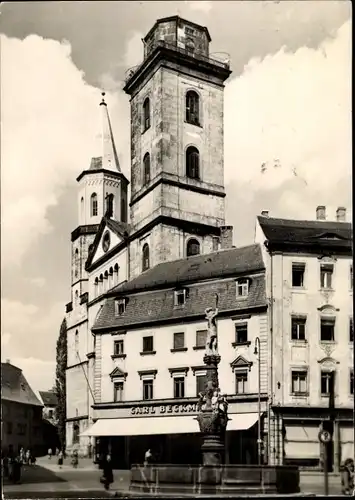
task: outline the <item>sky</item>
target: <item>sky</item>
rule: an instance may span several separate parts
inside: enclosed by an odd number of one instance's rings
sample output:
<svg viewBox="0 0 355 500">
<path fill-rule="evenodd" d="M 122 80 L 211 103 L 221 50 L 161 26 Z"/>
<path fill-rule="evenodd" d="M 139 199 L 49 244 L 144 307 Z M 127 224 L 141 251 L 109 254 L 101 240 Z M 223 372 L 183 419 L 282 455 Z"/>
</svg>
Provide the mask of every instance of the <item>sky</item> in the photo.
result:
<svg viewBox="0 0 355 500">
<path fill-rule="evenodd" d="M 100 92 L 105 90 L 121 167 L 126 176 L 130 179 L 130 119 L 129 98 L 122 90 L 126 71 L 142 61 L 142 39 L 158 18 L 177 14 L 208 28 L 212 38 L 210 54 L 230 58 L 232 73 L 225 87 L 225 149 L 226 223 L 234 226 L 234 244 L 240 246 L 253 242 L 255 218 L 265 208 L 274 217 L 314 219 L 317 205 L 327 205 L 327 219 L 334 219 L 337 206 L 346 206 L 348 221 L 352 213 L 351 186 L 351 3 L 346 1 L 265 1 L 113 2 L 5 2 L 0 5 L 1 110 L 1 358 L 19 366 L 35 390 L 51 388 L 54 381 L 56 340 L 70 295 L 70 233 L 78 226 L 76 178 L 89 165 L 91 157 L 97 154 L 100 134 Z"/>
</svg>

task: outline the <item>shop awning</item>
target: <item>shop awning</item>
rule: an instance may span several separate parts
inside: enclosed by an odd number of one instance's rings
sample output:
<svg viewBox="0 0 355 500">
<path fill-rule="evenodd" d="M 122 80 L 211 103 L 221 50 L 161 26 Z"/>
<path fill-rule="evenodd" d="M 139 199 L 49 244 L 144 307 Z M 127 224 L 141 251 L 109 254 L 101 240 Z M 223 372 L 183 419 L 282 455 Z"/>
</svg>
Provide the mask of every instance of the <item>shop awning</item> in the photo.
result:
<svg viewBox="0 0 355 500">
<path fill-rule="evenodd" d="M 92 426 L 81 434 L 81 436 L 92 436 L 96 437 L 105 436 L 127 436 L 142 435 L 196 433 L 199 433 L 199 427 L 195 416 L 181 416 L 177 417 L 169 416 L 164 416 L 160 417 L 150 417 L 146 418 L 140 417 L 133 418 L 101 419 L 97 420 Z M 259 416 L 255 413 L 247 413 L 243 414 L 230 414 L 227 430 L 245 430 L 250 428 L 257 420 Z"/>
</svg>

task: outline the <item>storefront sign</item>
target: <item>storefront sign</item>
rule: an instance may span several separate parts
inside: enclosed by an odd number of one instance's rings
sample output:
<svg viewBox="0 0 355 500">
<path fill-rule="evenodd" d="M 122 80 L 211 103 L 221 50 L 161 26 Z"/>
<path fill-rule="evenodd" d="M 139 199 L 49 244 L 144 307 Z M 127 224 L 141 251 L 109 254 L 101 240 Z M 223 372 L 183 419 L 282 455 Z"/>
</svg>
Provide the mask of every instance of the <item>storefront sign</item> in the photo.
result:
<svg viewBox="0 0 355 500">
<path fill-rule="evenodd" d="M 132 407 L 130 411 L 131 415 L 153 415 L 172 414 L 195 413 L 197 412 L 197 405 L 194 403 L 190 404 L 168 404 L 156 406 L 138 406 Z"/>
</svg>

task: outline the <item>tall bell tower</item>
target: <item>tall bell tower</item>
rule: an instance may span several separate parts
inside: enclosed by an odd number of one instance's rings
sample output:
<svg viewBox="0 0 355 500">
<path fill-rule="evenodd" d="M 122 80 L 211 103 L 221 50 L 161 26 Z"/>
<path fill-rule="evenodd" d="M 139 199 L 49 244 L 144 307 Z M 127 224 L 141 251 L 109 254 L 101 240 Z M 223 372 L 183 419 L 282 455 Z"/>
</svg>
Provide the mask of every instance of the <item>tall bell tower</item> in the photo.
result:
<svg viewBox="0 0 355 500">
<path fill-rule="evenodd" d="M 158 20 L 144 39 L 144 61 L 128 73 L 124 89 L 131 97 L 131 223 L 133 231 L 130 249 L 130 260 L 131 278 L 158 263 L 218 249 L 218 242 L 225 219 L 223 151 L 223 121 L 224 83 L 230 74 L 229 63 L 213 59 L 209 55 L 210 36 L 207 28 L 182 19 L 178 15 Z"/>
</svg>

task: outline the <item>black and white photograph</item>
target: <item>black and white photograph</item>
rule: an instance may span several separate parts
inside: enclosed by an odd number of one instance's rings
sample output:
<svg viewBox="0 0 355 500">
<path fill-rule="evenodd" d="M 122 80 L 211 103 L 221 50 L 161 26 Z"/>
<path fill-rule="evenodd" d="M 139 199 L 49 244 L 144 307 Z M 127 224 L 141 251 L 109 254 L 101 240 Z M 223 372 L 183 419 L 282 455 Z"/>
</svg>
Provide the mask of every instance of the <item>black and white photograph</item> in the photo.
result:
<svg viewBox="0 0 355 500">
<path fill-rule="evenodd" d="M 47 1 L 5 1 L 0 4 L 1 222 L 1 479 L 4 499 L 79 498 L 216 498 L 308 496 L 354 496 L 354 379 L 352 177 L 352 3 L 346 0 Z"/>
</svg>

